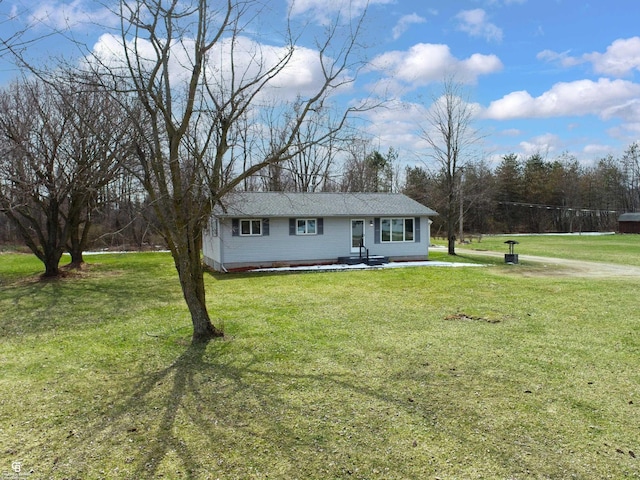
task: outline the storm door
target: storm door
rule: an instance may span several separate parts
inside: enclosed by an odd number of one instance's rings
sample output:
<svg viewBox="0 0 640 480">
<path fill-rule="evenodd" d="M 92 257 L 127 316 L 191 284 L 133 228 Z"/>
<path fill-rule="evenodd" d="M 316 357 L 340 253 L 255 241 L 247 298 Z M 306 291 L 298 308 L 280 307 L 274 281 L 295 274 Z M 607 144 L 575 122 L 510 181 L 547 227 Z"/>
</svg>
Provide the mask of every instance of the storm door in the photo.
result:
<svg viewBox="0 0 640 480">
<path fill-rule="evenodd" d="M 362 219 L 351 219 L 351 253 L 360 253 L 360 248 L 365 246 L 365 221 Z M 364 248 L 362 250 L 364 253 Z"/>
</svg>

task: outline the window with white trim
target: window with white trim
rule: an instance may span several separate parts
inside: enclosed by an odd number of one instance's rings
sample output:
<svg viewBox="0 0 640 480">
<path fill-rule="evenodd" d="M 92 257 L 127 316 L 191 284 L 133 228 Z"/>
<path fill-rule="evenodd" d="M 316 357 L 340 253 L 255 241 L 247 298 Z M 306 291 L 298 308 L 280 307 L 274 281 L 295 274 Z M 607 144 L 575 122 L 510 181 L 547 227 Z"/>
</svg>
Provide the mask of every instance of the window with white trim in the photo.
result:
<svg viewBox="0 0 640 480">
<path fill-rule="evenodd" d="M 380 224 L 380 233 L 382 242 L 414 242 L 414 218 L 382 218 Z"/>
<path fill-rule="evenodd" d="M 211 218 L 208 225 L 209 231 L 209 235 L 213 237 L 217 237 L 218 235 L 218 230 L 219 226 L 217 218 Z"/>
<path fill-rule="evenodd" d="M 240 219 L 240 236 L 258 236 L 262 235 L 262 219 Z"/>
<path fill-rule="evenodd" d="M 296 235 L 313 235 L 317 234 L 317 221 L 314 217 L 313 219 L 296 219 Z"/>
</svg>

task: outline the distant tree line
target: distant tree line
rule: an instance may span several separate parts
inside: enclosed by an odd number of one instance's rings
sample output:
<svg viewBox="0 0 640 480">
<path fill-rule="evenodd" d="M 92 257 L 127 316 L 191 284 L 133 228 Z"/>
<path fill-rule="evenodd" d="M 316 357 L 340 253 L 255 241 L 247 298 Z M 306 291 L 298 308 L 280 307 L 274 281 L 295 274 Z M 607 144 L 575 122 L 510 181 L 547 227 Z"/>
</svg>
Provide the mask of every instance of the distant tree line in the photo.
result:
<svg viewBox="0 0 640 480">
<path fill-rule="evenodd" d="M 620 213 L 638 211 L 640 204 L 639 176 L 640 144 L 631 144 L 620 158 L 610 156 L 599 160 L 590 165 L 585 165 L 566 153 L 550 161 L 538 153 L 529 156 L 505 155 L 494 169 L 490 168 L 486 162 L 467 163 L 462 173 L 454 212 L 447 212 L 442 190 L 443 183 L 440 172 L 418 167 L 406 168 L 404 192 L 413 198 L 443 213 L 462 219 L 463 233 L 531 233 L 597 231 L 615 231 Z M 442 220 L 436 217 L 431 231 L 437 235 L 443 230 Z"/>
<path fill-rule="evenodd" d="M 451 202 L 451 178 L 448 179 L 441 163 L 432 168 L 422 165 L 401 168 L 398 151 L 391 149 L 385 153 L 368 148 L 371 144 L 362 139 L 352 139 L 335 150 L 335 156 L 314 157 L 322 166 L 315 165 L 312 170 L 301 168 L 305 163 L 296 158 L 258 174 L 245 186 L 247 190 L 289 191 L 402 192 L 437 211 L 440 215 L 433 219 L 432 233 L 446 238 L 447 220 L 453 218 L 457 233 L 462 219 L 462 234 L 615 231 L 620 213 L 640 211 L 640 144 L 634 143 L 618 158 L 609 156 L 586 165 L 567 153 L 551 160 L 539 153 L 521 157 L 512 153 L 503 156 L 497 166 L 492 166 L 486 161 L 466 162 L 457 179 L 453 196 L 455 201 Z"/>
</svg>

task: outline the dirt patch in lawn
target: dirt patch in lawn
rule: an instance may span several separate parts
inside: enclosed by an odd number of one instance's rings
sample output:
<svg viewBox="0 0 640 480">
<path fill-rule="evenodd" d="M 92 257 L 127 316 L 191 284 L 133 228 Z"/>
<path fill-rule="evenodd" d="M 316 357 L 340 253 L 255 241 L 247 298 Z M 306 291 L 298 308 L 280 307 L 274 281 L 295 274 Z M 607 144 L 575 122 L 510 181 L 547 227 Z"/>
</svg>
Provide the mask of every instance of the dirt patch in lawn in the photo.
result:
<svg viewBox="0 0 640 480">
<path fill-rule="evenodd" d="M 477 321 L 491 323 L 500 323 L 500 319 L 492 319 L 479 316 L 469 315 L 465 313 L 457 313 L 448 315 L 443 319 L 450 321 Z"/>
</svg>

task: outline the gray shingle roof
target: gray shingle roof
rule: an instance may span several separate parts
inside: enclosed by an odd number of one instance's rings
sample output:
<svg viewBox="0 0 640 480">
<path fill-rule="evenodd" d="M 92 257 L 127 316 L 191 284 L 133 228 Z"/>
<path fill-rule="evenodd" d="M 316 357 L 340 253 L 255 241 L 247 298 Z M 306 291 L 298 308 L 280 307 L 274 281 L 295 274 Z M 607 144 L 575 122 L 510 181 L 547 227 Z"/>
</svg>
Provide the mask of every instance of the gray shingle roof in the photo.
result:
<svg viewBox="0 0 640 480">
<path fill-rule="evenodd" d="M 625 213 L 620 215 L 619 220 L 619 221 L 626 222 L 640 222 L 640 213 Z"/>
<path fill-rule="evenodd" d="M 229 194 L 223 199 L 224 209 L 219 204 L 214 210 L 214 215 L 221 217 L 315 217 L 346 216 L 433 216 L 438 214 L 431 209 L 402 194 L 376 193 L 294 193 L 272 192 L 241 192 Z"/>
</svg>

